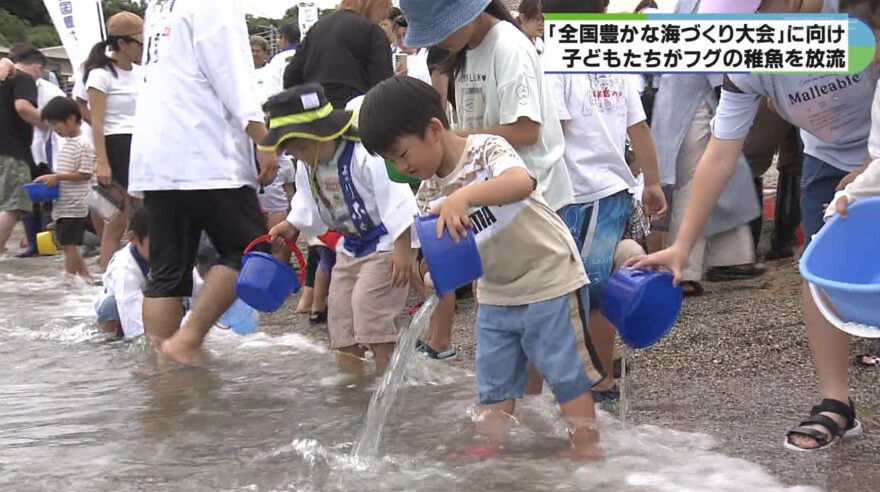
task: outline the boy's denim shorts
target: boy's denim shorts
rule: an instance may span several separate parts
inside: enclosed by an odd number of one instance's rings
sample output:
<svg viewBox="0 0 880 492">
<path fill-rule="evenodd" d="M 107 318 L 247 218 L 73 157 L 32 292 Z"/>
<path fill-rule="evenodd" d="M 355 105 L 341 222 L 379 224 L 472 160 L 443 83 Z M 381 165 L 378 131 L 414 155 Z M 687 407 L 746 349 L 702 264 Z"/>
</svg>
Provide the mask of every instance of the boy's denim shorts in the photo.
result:
<svg viewBox="0 0 880 492">
<path fill-rule="evenodd" d="M 802 214 L 802 222 L 806 245 L 812 240 L 813 235 L 817 234 L 825 224 L 824 216 L 827 205 L 831 203 L 836 192 L 836 188 L 840 182 L 849 173 L 833 166 L 811 155 L 804 154 L 803 167 L 801 181 L 801 192 L 800 203 Z"/>
<path fill-rule="evenodd" d="M 552 300 L 521 306 L 499 306 L 479 304 L 476 323 L 476 375 L 479 405 L 489 405 L 512 399 L 522 399 L 528 377 L 527 369 L 529 361 L 546 380 L 560 404 L 573 400 L 588 391 L 594 385 L 586 373 L 597 375 L 596 371 L 586 367 L 581 353 L 590 353 L 586 360 L 591 361 L 595 353 L 586 330 L 586 321 L 588 301 L 585 288 Z M 585 338 L 584 350 L 579 350 L 579 346 Z"/>
<path fill-rule="evenodd" d="M 569 229 L 581 253 L 584 266 L 590 281 L 589 291 L 591 307 L 598 310 L 602 285 L 611 276 L 616 249 L 622 238 L 634 209 L 634 197 L 625 190 L 591 203 L 569 205 L 560 211 L 560 215 Z"/>
<path fill-rule="evenodd" d="M 95 308 L 96 308 L 97 322 L 100 326 L 114 321 L 119 323 L 120 317 L 115 297 L 108 295 L 96 303 Z"/>
</svg>

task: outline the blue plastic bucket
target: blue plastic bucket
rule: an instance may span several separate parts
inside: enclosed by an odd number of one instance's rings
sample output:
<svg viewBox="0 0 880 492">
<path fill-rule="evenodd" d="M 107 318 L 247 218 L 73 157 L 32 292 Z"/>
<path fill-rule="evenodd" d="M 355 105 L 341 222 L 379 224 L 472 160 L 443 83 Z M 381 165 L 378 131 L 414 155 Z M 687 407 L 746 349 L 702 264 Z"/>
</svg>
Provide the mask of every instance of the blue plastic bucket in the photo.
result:
<svg viewBox="0 0 880 492">
<path fill-rule="evenodd" d="M 415 229 L 421 245 L 422 253 L 426 261 L 436 293 L 440 296 L 454 291 L 459 287 L 466 285 L 480 278 L 483 274 L 482 265 L 473 232 L 469 230 L 467 236 L 463 238 L 457 243 L 453 241 L 449 234 L 448 229 L 444 231 L 442 238 L 438 239 L 436 234 L 437 216 L 423 217 L 415 216 Z"/>
<path fill-rule="evenodd" d="M 237 278 L 235 289 L 237 296 L 249 306 L 261 312 L 273 312 L 279 309 L 290 295 L 299 291 L 301 283 L 292 269 L 270 254 L 250 251 L 253 247 L 262 242 L 270 242 L 271 238 L 267 235 L 256 239 L 245 249 L 242 261 L 242 269 Z M 295 253 L 301 267 L 301 273 L 305 274 L 305 265 L 300 251 L 292 242 L 286 241 L 287 246 Z"/>
<path fill-rule="evenodd" d="M 227 312 L 222 315 L 218 322 L 220 324 L 227 327 L 236 334 L 243 335 L 252 333 L 257 329 L 258 315 L 255 310 L 239 298 L 230 308 Z"/>
<path fill-rule="evenodd" d="M 32 203 L 43 203 L 52 201 L 58 199 L 59 195 L 59 186 L 51 187 L 47 187 L 44 183 L 40 182 L 41 183 L 33 183 L 24 185 L 24 188 L 28 196 Z"/>
<path fill-rule="evenodd" d="M 621 338 L 630 348 L 639 349 L 650 347 L 667 335 L 674 325 L 680 311 L 683 300 L 682 287 L 673 286 L 673 276 L 667 272 L 640 270 L 624 267 L 619 269 L 604 283 L 601 293 L 600 313 L 616 327 Z"/>
<path fill-rule="evenodd" d="M 800 262 L 800 272 L 804 279 L 824 292 L 842 322 L 855 323 L 880 328 L 880 198 L 871 198 L 858 201 L 851 205 L 846 219 L 836 216 L 829 221 L 814 238 L 806 250 Z"/>
</svg>

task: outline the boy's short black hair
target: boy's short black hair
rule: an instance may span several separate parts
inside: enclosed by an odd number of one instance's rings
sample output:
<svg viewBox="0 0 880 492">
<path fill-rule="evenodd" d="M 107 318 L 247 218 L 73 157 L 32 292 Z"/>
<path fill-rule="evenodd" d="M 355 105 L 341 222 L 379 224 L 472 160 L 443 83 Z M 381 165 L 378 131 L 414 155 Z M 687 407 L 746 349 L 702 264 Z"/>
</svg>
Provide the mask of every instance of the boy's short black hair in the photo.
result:
<svg viewBox="0 0 880 492">
<path fill-rule="evenodd" d="M 141 241 L 149 237 L 149 226 L 147 212 L 146 208 L 142 206 L 133 207 L 133 209 L 129 218 L 129 232 Z"/>
<path fill-rule="evenodd" d="M 81 123 L 82 119 L 81 113 L 76 103 L 70 98 L 63 96 L 57 96 L 48 102 L 41 111 L 41 119 L 45 121 L 52 121 L 61 122 L 65 121 L 72 116 L 76 117 L 77 123 Z"/>
<path fill-rule="evenodd" d="M 20 50 L 13 58 L 13 62 L 25 65 L 34 65 L 45 66 L 46 62 L 46 58 L 44 54 L 35 48 L 31 47 Z"/>
<path fill-rule="evenodd" d="M 609 0 L 543 0 L 542 10 L 546 13 L 604 13 L 609 5 Z"/>
<path fill-rule="evenodd" d="M 292 44 L 298 44 L 301 40 L 301 32 L 298 27 L 294 24 L 282 24 L 278 29 L 278 33 L 286 38 L 288 42 Z"/>
<path fill-rule="evenodd" d="M 445 109 L 442 105 L 439 93 L 430 85 L 420 80 L 405 76 L 388 78 L 368 92 L 364 99 L 360 112 L 358 129 L 362 143 L 370 153 L 383 153 L 389 151 L 397 139 L 410 135 L 423 137 L 431 119 L 436 118 L 448 129 L 449 125 Z"/>
</svg>

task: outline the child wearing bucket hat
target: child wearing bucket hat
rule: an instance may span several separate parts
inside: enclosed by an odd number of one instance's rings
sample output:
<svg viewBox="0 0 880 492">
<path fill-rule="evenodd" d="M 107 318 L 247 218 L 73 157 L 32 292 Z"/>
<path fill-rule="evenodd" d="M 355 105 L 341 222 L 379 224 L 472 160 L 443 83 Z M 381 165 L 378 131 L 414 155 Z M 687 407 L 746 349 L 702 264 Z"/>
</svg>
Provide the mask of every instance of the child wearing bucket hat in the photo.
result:
<svg viewBox="0 0 880 492">
<path fill-rule="evenodd" d="M 392 160 L 399 171 L 423 180 L 417 196 L 420 213 L 438 216 L 436 232 L 438 239 L 446 229 L 454 242 L 473 230 L 484 274 L 478 281 L 477 347 L 476 366 L 479 405 L 478 432 L 488 438 L 491 446 L 500 446 L 506 423 L 525 390 L 528 362 L 534 365 L 551 386 L 570 429 L 575 458 L 593 459 L 598 453 L 591 386 L 603 376 L 592 361 L 592 345 L 586 327 L 589 301 L 585 288 L 588 282 L 577 248 L 564 223 L 536 189 L 536 181 L 515 151 L 502 137 L 491 135 L 461 136 L 450 130 L 439 95 L 431 86 L 410 77 L 397 77 L 384 81 L 366 95 L 359 128 L 366 147 Z M 392 112 L 381 111 L 397 101 L 408 101 Z"/>
<path fill-rule="evenodd" d="M 880 74 L 875 66 L 849 75 L 730 75 L 725 79 L 720 103 L 712 124 L 713 136 L 698 166 L 693 185 L 695 190 L 683 219 L 679 236 L 670 248 L 632 262 L 635 267 L 667 267 L 680 280 L 685 262 L 726 182 L 736 165 L 736 160 L 763 97 L 769 98 L 781 117 L 800 129 L 804 144 L 804 156 L 801 201 L 804 232 L 809 241 L 824 225 L 825 205 L 834 202 L 836 189 L 841 181 L 859 173 L 869 156 L 868 144 L 871 127 L 871 103 Z M 815 451 L 829 448 L 845 438 L 859 435 L 863 428 L 856 417 L 855 404 L 850 398 L 847 376 L 850 336 L 834 327 L 821 313 L 807 285 L 803 285 L 803 305 L 806 329 L 818 378 L 822 402 L 811 410 L 809 417 L 786 433 L 784 447 L 798 451 Z M 841 12 L 856 14 L 876 31 L 880 4 L 872 0 L 841 1 Z M 764 0 L 760 8 L 767 11 L 778 3 Z M 866 3 L 871 7 L 867 11 L 854 8 Z"/>
<path fill-rule="evenodd" d="M 365 346 L 373 352 L 379 372 L 383 371 L 395 347 L 398 318 L 405 305 L 413 259 L 410 241 L 410 229 L 418 209 L 412 192 L 406 184 L 392 182 L 388 176 L 384 160 L 367 152 L 353 127 L 353 112 L 333 108 L 319 84 L 307 84 L 291 88 L 269 99 L 266 106 L 269 112 L 270 134 L 260 145 L 264 149 L 285 150 L 305 164 L 297 168 L 295 193 L 287 220 L 273 227 L 270 233 L 273 239 L 281 236 L 295 241 L 300 232 L 317 237 L 331 230 L 344 234 L 337 246 L 337 260 L 332 272 L 328 311 L 328 322 L 332 348 L 339 350 L 339 368 L 346 372 L 360 372 Z"/>
</svg>

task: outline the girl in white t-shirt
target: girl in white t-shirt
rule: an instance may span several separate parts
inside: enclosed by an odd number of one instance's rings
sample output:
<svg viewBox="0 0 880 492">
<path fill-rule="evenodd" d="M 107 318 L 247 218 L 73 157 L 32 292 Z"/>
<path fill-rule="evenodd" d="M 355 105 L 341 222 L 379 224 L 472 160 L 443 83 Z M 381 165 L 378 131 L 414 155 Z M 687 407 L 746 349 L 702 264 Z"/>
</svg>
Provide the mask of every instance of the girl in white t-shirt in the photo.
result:
<svg viewBox="0 0 880 492">
<path fill-rule="evenodd" d="M 141 67 L 137 64 L 141 59 L 143 43 L 143 18 L 129 12 L 121 12 L 108 19 L 108 38 L 94 46 L 85 65 L 84 79 L 90 109 L 94 143 L 97 159 L 96 177 L 102 186 L 117 186 L 127 190 L 128 184 L 130 150 L 137 96 L 144 79 Z M 120 242 L 125 232 L 128 218 L 125 212 L 118 215 L 104 227 L 100 253 L 100 268 L 105 270 L 114 253 L 118 250 Z"/>
</svg>

